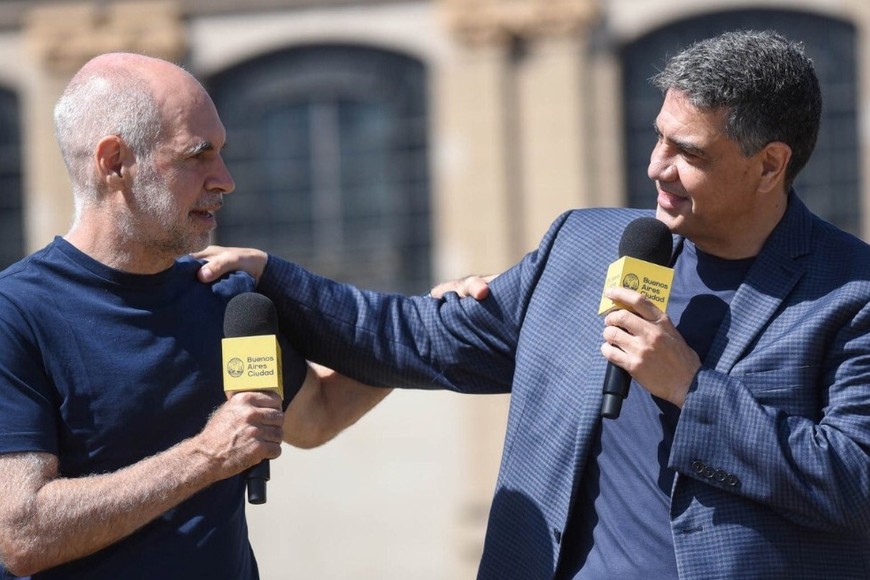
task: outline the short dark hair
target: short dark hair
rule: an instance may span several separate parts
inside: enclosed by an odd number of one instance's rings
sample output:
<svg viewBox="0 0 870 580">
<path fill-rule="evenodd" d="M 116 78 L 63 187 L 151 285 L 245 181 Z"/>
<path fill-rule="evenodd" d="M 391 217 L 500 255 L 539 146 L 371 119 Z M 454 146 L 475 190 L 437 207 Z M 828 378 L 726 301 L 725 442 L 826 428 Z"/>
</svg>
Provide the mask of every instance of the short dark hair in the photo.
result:
<svg viewBox="0 0 870 580">
<path fill-rule="evenodd" d="M 739 144 L 745 156 L 755 154 L 768 143 L 775 141 L 786 143 L 792 150 L 792 156 L 786 169 L 785 182 L 787 189 L 809 160 L 815 146 L 821 118 L 822 96 L 812 61 L 805 54 L 802 44 L 789 41 L 776 31 L 731 31 L 693 44 L 670 59 L 663 70 L 652 78 L 651 82 L 664 93 L 671 89 L 683 93 L 693 105 L 701 109 L 727 109 L 725 134 Z"/>
</svg>

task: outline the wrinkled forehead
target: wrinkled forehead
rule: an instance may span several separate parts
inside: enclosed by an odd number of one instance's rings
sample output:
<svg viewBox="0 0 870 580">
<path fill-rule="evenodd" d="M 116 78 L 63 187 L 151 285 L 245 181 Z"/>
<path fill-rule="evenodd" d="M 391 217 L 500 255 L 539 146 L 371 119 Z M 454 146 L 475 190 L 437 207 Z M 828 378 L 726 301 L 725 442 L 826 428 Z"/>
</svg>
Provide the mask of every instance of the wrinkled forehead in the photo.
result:
<svg viewBox="0 0 870 580">
<path fill-rule="evenodd" d="M 187 142 L 207 142 L 218 148 L 222 147 L 226 138 L 225 130 L 212 99 L 196 79 L 181 69 L 169 72 L 165 77 L 152 79 L 155 83 L 155 93 L 163 120 L 163 134 L 168 140 L 180 145 L 188 146 Z"/>
</svg>

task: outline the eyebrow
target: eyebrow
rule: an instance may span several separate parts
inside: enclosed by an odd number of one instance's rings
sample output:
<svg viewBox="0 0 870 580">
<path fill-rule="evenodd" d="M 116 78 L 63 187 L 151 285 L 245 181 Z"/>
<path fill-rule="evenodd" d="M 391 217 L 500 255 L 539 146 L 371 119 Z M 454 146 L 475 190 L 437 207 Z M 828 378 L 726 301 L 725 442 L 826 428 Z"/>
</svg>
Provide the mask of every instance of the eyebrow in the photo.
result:
<svg viewBox="0 0 870 580">
<path fill-rule="evenodd" d="M 705 157 L 705 151 L 701 148 L 687 141 L 672 137 L 665 138 L 655 122 L 653 124 L 653 129 L 655 133 L 660 139 L 663 138 L 674 145 L 679 149 L 692 155 L 700 157 Z"/>
<path fill-rule="evenodd" d="M 213 151 L 217 149 L 215 145 L 211 141 L 204 140 L 195 144 L 187 149 L 186 153 L 191 156 L 195 156 L 204 152 L 209 151 Z M 224 147 L 225 149 L 226 145 L 225 143 Z"/>
</svg>

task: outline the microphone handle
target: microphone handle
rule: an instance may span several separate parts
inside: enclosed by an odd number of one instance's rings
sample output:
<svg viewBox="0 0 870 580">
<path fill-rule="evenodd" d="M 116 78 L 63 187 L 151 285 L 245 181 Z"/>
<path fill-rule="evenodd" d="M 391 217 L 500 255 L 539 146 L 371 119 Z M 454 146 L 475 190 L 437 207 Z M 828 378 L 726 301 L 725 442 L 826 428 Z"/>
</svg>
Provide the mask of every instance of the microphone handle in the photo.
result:
<svg viewBox="0 0 870 580">
<path fill-rule="evenodd" d="M 267 483 L 270 478 L 270 461 L 267 459 L 247 470 L 245 475 L 247 486 L 248 503 L 258 505 L 266 503 L 266 493 Z"/>
<path fill-rule="evenodd" d="M 601 407 L 601 416 L 605 418 L 614 419 L 618 418 L 620 414 L 623 401 L 628 395 L 631 379 L 630 374 L 622 368 L 612 363 L 608 363 L 602 391 L 603 395 Z"/>
</svg>

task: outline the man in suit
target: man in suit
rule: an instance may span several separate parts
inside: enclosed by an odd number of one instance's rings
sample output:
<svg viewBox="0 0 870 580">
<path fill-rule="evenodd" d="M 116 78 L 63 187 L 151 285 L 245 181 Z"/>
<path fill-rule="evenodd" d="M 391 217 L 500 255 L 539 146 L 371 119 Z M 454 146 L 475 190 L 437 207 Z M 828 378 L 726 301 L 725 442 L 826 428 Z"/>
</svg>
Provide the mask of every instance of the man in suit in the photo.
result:
<svg viewBox="0 0 870 580">
<path fill-rule="evenodd" d="M 654 125 L 658 138 L 647 170 L 658 191 L 656 215 L 674 234 L 674 282 L 667 316 L 639 293 L 619 287 L 607 295 L 627 307 L 599 319 L 597 312 L 604 275 L 625 225 L 648 212 L 621 208 L 568 211 L 555 221 L 537 249 L 491 283 L 488 297 L 478 301 L 449 293 L 439 300 L 372 293 L 323 279 L 278 258 L 254 251 L 212 251 L 202 279 L 231 267 L 243 267 L 258 277 L 259 291 L 273 298 L 296 347 L 307 357 L 370 384 L 479 393 L 512 393 L 506 441 L 479 574 L 480 578 L 758 579 L 870 578 L 870 247 L 811 214 L 791 186 L 814 150 L 822 99 L 813 66 L 800 47 L 771 32 L 736 32 L 697 43 L 674 57 L 654 80 L 665 98 Z M 618 420 L 600 418 L 601 389 L 608 361 L 628 371 L 634 380 Z"/>
</svg>

